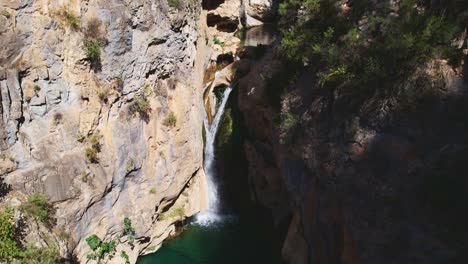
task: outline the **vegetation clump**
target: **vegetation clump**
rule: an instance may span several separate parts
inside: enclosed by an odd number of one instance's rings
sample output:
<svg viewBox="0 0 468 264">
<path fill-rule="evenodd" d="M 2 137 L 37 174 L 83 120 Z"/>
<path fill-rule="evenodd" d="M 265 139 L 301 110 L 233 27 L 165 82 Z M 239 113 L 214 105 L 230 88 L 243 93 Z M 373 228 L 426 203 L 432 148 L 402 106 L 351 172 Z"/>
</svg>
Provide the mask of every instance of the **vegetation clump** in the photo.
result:
<svg viewBox="0 0 468 264">
<path fill-rule="evenodd" d="M 163 125 L 170 127 L 174 127 L 175 126 L 177 122 L 177 118 L 173 112 L 172 111 L 164 118 L 163 123 Z"/>
<path fill-rule="evenodd" d="M 48 247 L 38 247 L 31 243 L 26 244 L 24 251 L 21 255 L 20 263 L 23 264 L 53 264 L 57 263 L 60 258 L 59 248 L 55 242 L 48 242 Z"/>
<path fill-rule="evenodd" d="M 96 263 L 101 263 L 103 261 L 107 262 L 111 260 L 115 256 L 117 245 L 121 242 L 118 240 L 112 240 L 109 242 L 104 241 L 96 235 L 93 234 L 86 238 L 86 242 L 91 250 L 92 252 L 87 255 L 87 260 L 94 260 L 98 262 Z M 122 236 L 128 236 L 130 244 L 132 245 L 134 241 L 135 230 L 131 224 L 131 220 L 127 217 L 124 217 L 124 227 L 122 231 Z M 126 263 L 129 263 L 129 257 L 125 251 L 121 251 L 119 256 L 124 259 Z"/>
<path fill-rule="evenodd" d="M 45 224 L 50 224 L 52 207 L 48 204 L 47 200 L 48 200 L 47 196 L 42 195 L 42 194 L 37 193 L 30 196 L 27 201 L 21 208 L 25 214 Z"/>
<path fill-rule="evenodd" d="M 225 43 L 216 37 L 215 36 L 213 40 L 214 44 L 219 45 L 222 47 L 224 47 Z"/>
<path fill-rule="evenodd" d="M 14 257 L 20 256 L 21 252 L 18 242 L 15 239 L 15 227 L 13 219 L 13 212 L 10 208 L 6 208 L 6 209 L 0 212 L 0 259 L 10 259 Z"/>
<path fill-rule="evenodd" d="M 85 149 L 85 154 L 88 159 L 91 163 L 95 163 L 99 162 L 98 155 L 99 154 L 101 150 L 101 146 L 100 141 L 102 139 L 102 135 L 97 131 L 91 135 L 88 141 L 89 145 Z"/>
<path fill-rule="evenodd" d="M 397 8 L 386 7 L 376 8 L 372 5 L 367 5 L 360 1 L 353 5 L 349 11 L 345 12 L 331 0 L 289 0 L 280 4 L 278 11 L 281 16 L 280 26 L 283 36 L 280 46 L 281 56 L 292 65 L 307 65 L 314 64 L 307 68 L 316 74 L 319 87 L 334 90 L 338 89 L 353 92 L 368 98 L 378 95 L 387 97 L 400 95 L 403 88 L 402 82 L 409 80 L 417 68 L 423 66 L 432 59 L 446 58 L 453 63 L 457 63 L 450 54 L 460 54 L 460 50 L 451 44 L 454 37 L 462 31 L 461 22 L 463 14 L 456 7 L 456 3 L 449 1 L 444 8 L 436 8 L 419 1 L 405 0 L 396 3 Z M 358 27 L 364 14 L 369 14 L 368 24 Z"/>
<path fill-rule="evenodd" d="M 67 22 L 67 23 L 70 27 L 74 29 L 78 29 L 80 22 L 79 18 L 77 17 L 73 14 L 67 11 L 64 12 L 64 17 Z"/>
<path fill-rule="evenodd" d="M 11 16 L 11 14 L 7 11 L 9 10 L 3 9 L 2 8 L 1 14 L 7 18 L 10 18 Z"/>
<path fill-rule="evenodd" d="M 106 103 L 108 102 L 109 97 L 111 93 L 111 90 L 109 89 L 103 89 L 98 92 L 98 96 L 101 102 Z"/>
<path fill-rule="evenodd" d="M 141 95 L 137 95 L 129 106 L 129 109 L 130 113 L 134 115 L 137 114 L 141 117 L 145 119 L 149 117 L 147 113 L 151 110 L 149 101 L 145 96 Z"/>
<path fill-rule="evenodd" d="M 167 212 L 163 213 L 159 215 L 158 219 L 162 221 L 171 219 L 176 218 L 181 218 L 185 217 L 185 209 L 182 207 L 177 207 L 179 208 L 175 208 Z"/>
<path fill-rule="evenodd" d="M 84 47 L 86 54 L 87 59 L 91 62 L 91 68 L 95 70 L 95 71 L 100 70 L 101 66 L 101 47 L 106 44 L 105 34 L 101 30 L 102 22 L 97 18 L 93 17 L 93 18 L 88 19 L 87 24 L 85 28 L 83 28 L 84 40 Z"/>
<path fill-rule="evenodd" d="M 134 235 L 135 237 L 135 230 L 133 226 L 132 225 L 131 220 L 127 217 L 125 217 L 124 220 L 124 226 L 122 234 L 122 236 L 128 236 L 129 241 L 132 245 L 134 241 L 135 240 Z"/>
<path fill-rule="evenodd" d="M 120 255 L 125 261 L 125 263 L 130 263 L 128 254 L 124 251 L 122 250 L 120 254 Z"/>
<path fill-rule="evenodd" d="M 179 11 L 182 7 L 182 1 L 180 0 L 168 0 L 168 5 L 173 8 L 179 9 Z"/>
<path fill-rule="evenodd" d="M 97 260 L 98 263 L 105 259 L 110 260 L 114 257 L 116 251 L 117 243 L 116 241 L 105 242 L 100 239 L 97 235 L 94 234 L 86 238 L 86 242 L 93 252 L 87 255 L 87 259 L 90 260 Z"/>
</svg>

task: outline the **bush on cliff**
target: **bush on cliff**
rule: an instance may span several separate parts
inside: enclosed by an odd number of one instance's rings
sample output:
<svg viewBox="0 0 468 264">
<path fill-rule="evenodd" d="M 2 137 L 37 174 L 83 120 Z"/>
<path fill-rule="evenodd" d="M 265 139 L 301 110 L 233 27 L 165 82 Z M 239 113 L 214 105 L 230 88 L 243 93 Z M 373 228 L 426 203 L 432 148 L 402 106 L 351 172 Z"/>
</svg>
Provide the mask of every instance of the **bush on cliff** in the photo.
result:
<svg viewBox="0 0 468 264">
<path fill-rule="evenodd" d="M 10 259 L 19 256 L 21 253 L 18 242 L 15 239 L 15 231 L 13 219 L 13 211 L 8 208 L 0 212 L 0 259 Z"/>
<path fill-rule="evenodd" d="M 282 17 L 280 24 L 283 36 L 280 47 L 281 54 L 292 64 L 308 65 L 308 69 L 315 72 L 320 87 L 337 88 L 349 88 L 356 91 L 364 91 L 370 95 L 377 93 L 383 96 L 398 95 L 402 87 L 401 82 L 407 80 L 416 68 L 435 58 L 449 58 L 448 55 L 458 54 L 456 48 L 451 45 L 453 38 L 463 30 L 460 11 L 450 6 L 451 1 L 438 8 L 415 0 L 402 0 L 395 9 L 388 7 L 378 8 L 363 1 L 356 1 L 348 10 L 329 0 L 287 0 L 279 5 L 279 13 Z"/>
<path fill-rule="evenodd" d="M 51 212 L 52 208 L 50 204 L 47 203 L 48 198 L 41 194 L 37 193 L 30 196 L 25 204 L 22 205 L 21 209 L 29 216 L 41 222 L 46 224 L 50 224 L 51 216 Z"/>
</svg>

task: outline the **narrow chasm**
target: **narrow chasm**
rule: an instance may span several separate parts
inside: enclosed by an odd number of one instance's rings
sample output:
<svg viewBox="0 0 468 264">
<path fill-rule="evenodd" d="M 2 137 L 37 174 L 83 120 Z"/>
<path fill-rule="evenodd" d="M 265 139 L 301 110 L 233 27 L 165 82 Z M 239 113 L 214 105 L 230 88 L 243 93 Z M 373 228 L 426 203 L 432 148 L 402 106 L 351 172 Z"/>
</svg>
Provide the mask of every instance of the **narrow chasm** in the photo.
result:
<svg viewBox="0 0 468 264">
<path fill-rule="evenodd" d="M 278 232 L 278 226 L 273 225 L 271 212 L 258 203 L 249 175 L 244 143 L 248 136 L 243 115 L 240 110 L 238 104 L 239 91 L 237 86 L 240 69 L 231 52 L 217 56 L 216 64 L 212 67 L 220 70 L 213 74 L 208 69 L 206 79 L 211 79 L 205 86 L 204 98 L 205 118 L 203 137 L 205 146 L 204 157 L 204 167 L 207 180 L 209 210 L 200 213 L 185 221 L 177 236 L 167 241 L 163 245 L 156 253 L 141 257 L 138 264 L 163 263 L 188 263 L 192 264 L 203 263 L 211 264 L 266 263 L 270 264 L 281 263 L 281 242 L 284 238 L 284 232 Z"/>
</svg>

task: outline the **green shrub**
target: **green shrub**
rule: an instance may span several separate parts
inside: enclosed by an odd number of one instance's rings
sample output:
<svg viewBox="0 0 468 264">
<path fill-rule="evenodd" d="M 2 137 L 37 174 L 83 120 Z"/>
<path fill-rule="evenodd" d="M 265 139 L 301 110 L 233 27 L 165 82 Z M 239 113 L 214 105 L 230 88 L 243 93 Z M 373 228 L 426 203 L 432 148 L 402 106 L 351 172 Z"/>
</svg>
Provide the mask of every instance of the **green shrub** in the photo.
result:
<svg viewBox="0 0 468 264">
<path fill-rule="evenodd" d="M 125 263 L 130 263 L 128 254 L 124 251 L 122 250 L 120 254 L 120 255 L 125 261 Z"/>
<path fill-rule="evenodd" d="M 331 1 L 309 0 L 288 0 L 279 5 L 279 13 L 282 17 L 279 25 L 283 35 L 280 46 L 280 50 L 285 60 L 289 61 L 288 66 L 310 64 L 313 60 L 313 66 L 308 68 L 315 73 L 321 87 L 333 89 L 348 89 L 363 96 L 372 97 L 378 92 L 383 95 L 398 95 L 403 87 L 401 83 L 409 79 L 418 67 L 422 67 L 430 60 L 448 55 L 449 61 L 456 64 L 457 60 L 449 59 L 454 54 L 458 54 L 451 45 L 452 38 L 459 34 L 464 25 L 460 23 L 464 15 L 460 8 L 453 8 L 450 3 L 443 3 L 441 8 L 434 8 L 422 1 L 402 0 L 396 14 L 391 14 L 392 10 L 384 8 L 376 10 L 370 6 L 360 3 L 353 4 L 349 11 L 344 12 Z M 365 27 L 356 27 L 364 13 L 373 13 Z"/>
<path fill-rule="evenodd" d="M 51 219 L 50 220 L 51 206 L 47 203 L 48 198 L 41 194 L 37 193 L 30 196 L 25 204 L 21 206 L 21 209 L 29 216 L 43 223 L 44 223 L 48 224 Z"/>
<path fill-rule="evenodd" d="M 156 189 L 153 187 L 152 187 L 149 192 L 152 194 L 156 194 Z"/>
<path fill-rule="evenodd" d="M 168 0 L 168 5 L 173 8 L 180 9 L 182 8 L 182 4 L 181 0 Z"/>
<path fill-rule="evenodd" d="M 108 102 L 108 98 L 111 93 L 111 90 L 109 89 L 103 89 L 98 92 L 98 98 L 99 98 L 101 102 L 106 103 Z"/>
<path fill-rule="evenodd" d="M 85 154 L 88 160 L 92 163 L 97 163 L 99 162 L 98 155 L 98 151 L 94 148 L 90 147 L 86 147 L 85 150 Z"/>
<path fill-rule="evenodd" d="M 100 131 L 97 131 L 91 135 L 88 142 L 91 145 L 85 148 L 85 154 L 88 159 L 91 163 L 96 163 L 99 161 L 98 156 L 98 154 L 101 150 L 101 146 L 100 141 L 102 137 L 102 135 L 98 132 Z"/>
<path fill-rule="evenodd" d="M 86 42 L 85 46 L 87 59 L 93 63 L 95 63 L 100 62 L 101 50 L 101 45 L 98 41 L 94 40 L 92 40 L 87 42 Z"/>
<path fill-rule="evenodd" d="M 87 257 L 88 260 L 97 260 L 99 264 L 100 262 L 106 258 L 109 260 L 113 258 L 115 254 L 117 245 L 116 241 L 105 242 L 96 235 L 94 234 L 85 239 L 88 245 L 92 251 L 92 253 L 88 254 Z"/>
<path fill-rule="evenodd" d="M 124 220 L 124 225 L 123 234 L 126 235 L 133 235 L 135 234 L 135 230 L 133 226 L 132 225 L 131 220 L 127 217 L 125 217 Z"/>
<path fill-rule="evenodd" d="M 49 242 L 47 247 L 38 247 L 31 243 L 26 244 L 24 251 L 19 262 L 19 263 L 24 264 L 53 264 L 57 263 L 60 258 L 59 249 L 57 245 L 53 242 Z"/>
<path fill-rule="evenodd" d="M 13 211 L 7 207 L 6 209 L 0 212 L 0 259 L 10 259 L 19 256 L 21 252 L 18 243 L 15 239 L 15 225 L 13 221 Z"/>
<path fill-rule="evenodd" d="M 286 113 L 282 115 L 280 127 L 280 143 L 283 144 L 287 143 L 292 137 L 295 130 L 299 123 L 300 119 L 298 116 L 290 113 Z"/>
<path fill-rule="evenodd" d="M 221 41 L 221 40 L 216 37 L 215 36 L 213 40 L 214 44 L 221 45 L 219 46 L 224 47 L 225 43 Z"/>
<path fill-rule="evenodd" d="M 101 245 L 102 241 L 97 235 L 94 234 L 85 239 L 89 247 L 94 251 Z"/>
<path fill-rule="evenodd" d="M 170 127 L 174 127 L 176 125 L 177 121 L 177 119 L 174 113 L 171 111 L 165 118 L 163 121 L 163 125 Z"/>
<path fill-rule="evenodd" d="M 151 109 L 149 100 L 143 95 L 139 95 L 134 98 L 134 99 L 129 106 L 129 110 L 132 115 L 139 114 L 139 116 L 145 119 L 148 118 L 148 113 Z"/>
<path fill-rule="evenodd" d="M 10 18 L 11 16 L 11 15 L 6 9 L 2 9 L 1 14 L 7 18 Z"/>
<path fill-rule="evenodd" d="M 74 14 L 67 12 L 65 12 L 64 16 L 68 24 L 71 28 L 76 29 L 79 27 L 80 21 Z"/>
</svg>

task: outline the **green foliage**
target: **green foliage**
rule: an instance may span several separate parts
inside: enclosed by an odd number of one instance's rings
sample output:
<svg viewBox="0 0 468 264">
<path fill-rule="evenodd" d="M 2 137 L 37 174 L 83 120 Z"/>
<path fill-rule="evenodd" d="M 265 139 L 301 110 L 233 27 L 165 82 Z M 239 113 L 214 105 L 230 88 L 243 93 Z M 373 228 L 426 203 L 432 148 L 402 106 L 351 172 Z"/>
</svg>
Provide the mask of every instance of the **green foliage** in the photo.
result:
<svg viewBox="0 0 468 264">
<path fill-rule="evenodd" d="M 93 252 L 87 255 L 87 259 L 90 260 L 97 260 L 99 264 L 103 259 L 107 258 L 109 260 L 113 258 L 115 254 L 117 245 L 116 241 L 105 242 L 100 239 L 97 235 L 94 234 L 85 239 L 88 245 Z"/>
<path fill-rule="evenodd" d="M 108 98 L 111 93 L 111 90 L 109 89 L 103 89 L 98 92 L 98 96 L 101 102 L 106 103 L 108 102 Z"/>
<path fill-rule="evenodd" d="M 221 41 L 221 40 L 216 37 L 215 36 L 213 40 L 214 44 L 221 45 L 219 46 L 224 47 L 225 43 Z"/>
<path fill-rule="evenodd" d="M 41 194 L 37 193 L 30 196 L 25 204 L 21 206 L 21 209 L 29 216 L 43 223 L 44 223 L 48 224 L 51 219 L 50 220 L 51 207 L 47 202 L 48 198 Z"/>
<path fill-rule="evenodd" d="M 177 118 L 173 112 L 171 111 L 164 119 L 162 123 L 164 125 L 169 127 L 173 127 L 175 126 L 177 122 Z"/>
<path fill-rule="evenodd" d="M 59 250 L 58 246 L 54 243 L 50 242 L 48 247 L 42 248 L 44 247 L 38 247 L 31 243 L 26 244 L 24 251 L 21 255 L 21 259 L 20 259 L 19 263 L 24 264 L 53 264 L 57 263 L 60 258 Z"/>
<path fill-rule="evenodd" d="M 460 33 L 463 26 L 463 13 L 457 3 L 452 1 L 443 4 L 445 8 L 433 8 L 421 2 L 406 0 L 402 1 L 396 15 L 391 15 L 392 10 L 386 8 L 372 9 L 370 5 L 354 4 L 349 12 L 343 12 L 333 1 L 321 0 L 289 0 L 279 5 L 278 11 L 282 18 L 280 25 L 283 36 L 280 45 L 280 51 L 284 58 L 292 64 L 303 65 L 313 62 L 311 69 L 315 72 L 322 87 L 339 88 L 347 87 L 364 90 L 375 89 L 383 90 L 383 94 L 399 94 L 400 84 L 416 71 L 414 70 L 434 58 L 449 58 L 452 63 L 459 64 L 461 60 L 453 59 L 460 54 L 458 50 L 451 46 L 451 42 L 455 35 Z M 369 17 L 368 23 L 363 27 L 356 27 L 363 14 L 368 11 L 372 11 L 373 15 Z M 368 93 L 370 97 L 374 93 Z"/>
<path fill-rule="evenodd" d="M 1 15 L 2 15 L 6 17 L 6 18 L 10 18 L 11 16 L 11 14 L 7 11 L 9 10 L 3 9 L 2 8 Z"/>
<path fill-rule="evenodd" d="M 179 208 L 174 208 L 166 212 L 159 215 L 158 219 L 162 221 L 171 219 L 176 218 L 184 218 L 185 216 L 185 209 L 182 207 L 177 207 Z"/>
<path fill-rule="evenodd" d="M 102 135 L 97 131 L 91 135 L 88 141 L 89 145 L 89 146 L 85 148 L 85 154 L 88 160 L 92 163 L 96 163 L 100 160 L 98 158 L 98 154 L 101 150 L 101 146 L 100 141 L 102 139 Z"/>
<path fill-rule="evenodd" d="M 132 115 L 134 115 L 138 113 L 140 117 L 145 118 L 149 117 L 148 116 L 148 112 L 152 109 L 150 107 L 150 103 L 146 96 L 142 95 L 137 95 L 129 106 L 129 110 Z"/>
<path fill-rule="evenodd" d="M 179 9 L 179 11 L 182 7 L 182 1 L 180 0 L 168 0 L 168 5 L 173 8 Z"/>
<path fill-rule="evenodd" d="M 91 41 L 87 41 L 85 45 L 87 59 L 93 63 L 99 62 L 100 61 L 101 51 L 101 45 L 98 41 L 94 40 L 89 40 Z"/>
<path fill-rule="evenodd" d="M 65 12 L 64 16 L 68 24 L 71 28 L 76 29 L 79 27 L 80 21 L 74 14 L 67 12 Z"/>
<path fill-rule="evenodd" d="M 85 239 L 89 247 L 94 251 L 99 248 L 100 244 L 101 246 L 102 240 L 96 235 L 94 234 Z"/>
<path fill-rule="evenodd" d="M 130 263 L 128 254 L 124 251 L 122 250 L 120 254 L 120 255 L 125 261 L 125 263 Z"/>
<path fill-rule="evenodd" d="M 7 207 L 5 210 L 0 212 L 0 259 L 10 259 L 19 256 L 21 252 L 18 244 L 15 238 L 15 231 L 13 219 L 13 211 Z"/>
<path fill-rule="evenodd" d="M 123 234 L 126 235 L 133 235 L 135 234 L 135 230 L 133 226 L 132 225 L 131 220 L 127 217 L 125 217 L 124 220 L 124 225 Z"/>
<path fill-rule="evenodd" d="M 156 194 L 156 189 L 153 187 L 152 187 L 149 192 L 151 193 L 149 194 Z"/>
<path fill-rule="evenodd" d="M 280 143 L 283 144 L 287 143 L 292 137 L 292 135 L 299 123 L 300 119 L 298 116 L 291 113 L 285 113 L 281 116 L 280 133 Z"/>
<path fill-rule="evenodd" d="M 89 139 L 89 143 L 94 147 L 92 148 L 99 149 L 100 147 L 100 141 L 102 138 L 102 136 L 98 130 L 96 132 L 91 135 Z"/>
<path fill-rule="evenodd" d="M 95 149 L 91 147 L 86 147 L 85 150 L 85 154 L 88 160 L 92 163 L 98 163 L 99 160 L 98 155 L 99 152 Z"/>
<path fill-rule="evenodd" d="M 231 108 L 227 108 L 224 113 L 220 129 L 218 133 L 217 140 L 217 148 L 222 150 L 227 147 L 228 144 L 230 143 L 233 131 L 233 120 L 231 114 Z"/>
</svg>

